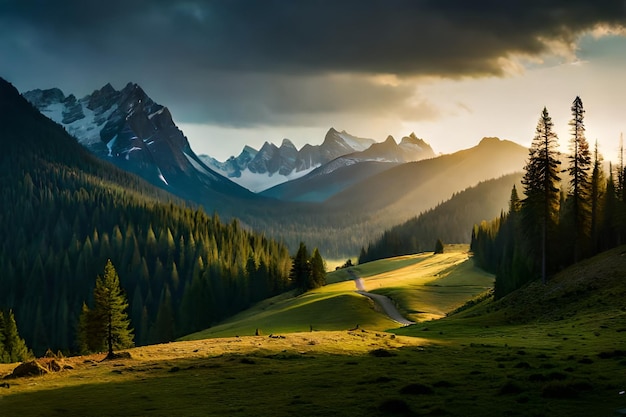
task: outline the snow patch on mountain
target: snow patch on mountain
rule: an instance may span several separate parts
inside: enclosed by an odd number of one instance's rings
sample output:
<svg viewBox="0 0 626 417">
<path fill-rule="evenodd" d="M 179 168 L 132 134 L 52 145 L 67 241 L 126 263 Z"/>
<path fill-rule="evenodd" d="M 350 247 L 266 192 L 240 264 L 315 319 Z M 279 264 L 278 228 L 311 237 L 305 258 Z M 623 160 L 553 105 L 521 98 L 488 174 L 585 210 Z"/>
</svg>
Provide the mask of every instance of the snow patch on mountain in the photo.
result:
<svg viewBox="0 0 626 417">
<path fill-rule="evenodd" d="M 293 171 L 287 175 L 265 173 L 261 174 L 252 172 L 247 168 L 242 171 L 240 177 L 229 177 L 230 180 L 253 192 L 258 193 L 275 186 L 289 181 L 297 179 L 306 175 L 317 168 L 320 165 L 301 171 Z"/>
<path fill-rule="evenodd" d="M 192 166 L 198 171 L 206 176 L 210 178 L 216 178 L 213 172 L 212 172 L 207 169 L 201 164 L 196 161 L 193 157 L 189 155 L 185 152 L 183 152 L 183 154 Z"/>
<path fill-rule="evenodd" d="M 344 142 L 348 147 L 354 151 L 363 151 L 370 147 L 372 143 L 365 142 L 361 139 L 357 138 L 349 134 L 344 130 L 336 134 L 344 141 Z"/>
</svg>

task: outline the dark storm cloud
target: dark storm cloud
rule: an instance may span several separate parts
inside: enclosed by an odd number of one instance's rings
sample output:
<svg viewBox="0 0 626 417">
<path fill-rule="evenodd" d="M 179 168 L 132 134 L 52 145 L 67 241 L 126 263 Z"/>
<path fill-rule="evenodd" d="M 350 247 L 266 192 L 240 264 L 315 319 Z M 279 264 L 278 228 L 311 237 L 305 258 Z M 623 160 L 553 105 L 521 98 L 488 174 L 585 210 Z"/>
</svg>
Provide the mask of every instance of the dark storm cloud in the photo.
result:
<svg viewBox="0 0 626 417">
<path fill-rule="evenodd" d="M 163 54 L 209 68 L 230 70 L 303 72 L 334 71 L 465 75 L 499 73 L 495 59 L 513 53 L 538 54 L 546 47 L 538 39 L 572 40 L 576 34 L 599 23 L 624 24 L 624 4 L 623 0 L 598 2 L 580 1 L 409 1 L 389 0 L 247 1 L 239 0 L 217 1 L 19 1 L 0 2 L 1 15 L 19 21 L 58 41 L 91 43 L 104 51 L 132 57 L 134 52 L 137 60 Z"/>
<path fill-rule="evenodd" d="M 45 70 L 52 81 L 57 74 L 61 84 L 95 88 L 108 81 L 122 83 L 132 79 L 168 96 L 167 89 L 187 92 L 171 99 L 189 107 L 197 102 L 196 111 L 216 121 L 223 122 L 248 119 L 249 124 L 276 114 L 329 112 L 348 104 L 347 94 L 357 94 L 352 104 L 356 110 L 373 111 L 388 104 L 400 109 L 412 93 L 389 85 L 341 80 L 322 84 L 323 75 L 338 73 L 365 74 L 388 73 L 403 76 L 434 75 L 448 77 L 503 75 L 500 59 L 516 54 L 535 56 L 547 51 L 546 41 L 571 43 L 578 34 L 599 24 L 622 25 L 625 20 L 625 1 L 466 1 L 372 0 L 262 1 L 246 0 L 202 1 L 157 1 L 135 0 L 86 1 L 0 0 L 0 69 L 31 89 Z M 300 83 L 285 77 L 300 77 Z"/>
</svg>

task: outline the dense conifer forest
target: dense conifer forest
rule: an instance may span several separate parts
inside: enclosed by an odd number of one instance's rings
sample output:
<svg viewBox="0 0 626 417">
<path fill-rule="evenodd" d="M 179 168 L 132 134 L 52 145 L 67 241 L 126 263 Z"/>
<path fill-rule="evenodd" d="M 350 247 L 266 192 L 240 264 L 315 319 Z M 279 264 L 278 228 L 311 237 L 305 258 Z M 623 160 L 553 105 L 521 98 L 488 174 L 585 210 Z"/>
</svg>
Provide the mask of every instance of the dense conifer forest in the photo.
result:
<svg viewBox="0 0 626 417">
<path fill-rule="evenodd" d="M 163 191 L 158 190 L 137 178 L 91 156 L 59 126 L 32 108 L 10 84 L 0 80 L 0 181 L 1 187 L 0 234 L 3 238 L 0 244 L 0 309 L 12 309 L 21 335 L 37 355 L 48 349 L 75 351 L 78 320 L 84 302 L 91 304 L 96 275 L 101 274 L 108 259 L 116 266 L 122 287 L 130 304 L 129 313 L 134 328 L 136 344 L 167 341 L 183 334 L 204 328 L 256 301 L 288 289 L 291 260 L 287 249 L 283 244 L 246 230 L 235 220 L 225 225 L 216 214 L 208 215 L 200 208 L 186 207 Z"/>
<path fill-rule="evenodd" d="M 563 159 L 558 150 L 558 138 L 554 132 L 552 120 L 545 107 L 540 116 L 535 137 L 531 146 L 523 180 L 522 196 L 515 187 L 511 191 L 508 213 L 503 213 L 492 222 L 484 222 L 474 227 L 472 238 L 472 250 L 479 265 L 496 274 L 495 296 L 500 298 L 532 280 L 541 279 L 545 282 L 551 275 L 580 260 L 624 243 L 626 239 L 626 172 L 623 159 L 623 145 L 620 146 L 618 167 L 610 167 L 608 175 L 604 172 L 603 159 L 596 146 L 591 150 L 585 137 L 583 101 L 577 96 L 571 107 L 569 154 Z"/>
</svg>

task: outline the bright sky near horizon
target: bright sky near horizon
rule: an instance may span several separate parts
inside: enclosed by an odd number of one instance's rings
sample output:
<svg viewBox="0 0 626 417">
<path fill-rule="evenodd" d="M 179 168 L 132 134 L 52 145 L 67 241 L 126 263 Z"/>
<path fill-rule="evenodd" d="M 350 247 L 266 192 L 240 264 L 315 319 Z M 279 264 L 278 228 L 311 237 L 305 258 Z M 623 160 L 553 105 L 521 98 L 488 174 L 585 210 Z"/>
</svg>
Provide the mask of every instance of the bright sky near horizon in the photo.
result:
<svg viewBox="0 0 626 417">
<path fill-rule="evenodd" d="M 529 146 L 543 105 L 550 111 L 563 150 L 567 149 L 571 103 L 578 94 L 583 99 L 588 141 L 598 140 L 605 159 L 616 160 L 620 134 L 626 131 L 626 1 L 618 0 L 599 2 L 575 1 L 477 1 L 341 0 L 333 2 L 295 1 L 265 1 L 153 0 L 86 2 L 74 0 L 44 3 L 34 0 L 9 0 L 0 2 L 0 75 L 22 90 L 57 87 L 80 98 L 110 81 L 118 90 L 130 81 L 139 83 L 150 97 L 167 107 L 197 153 L 205 153 L 222 160 L 239 153 L 245 143 L 259 149 L 265 140 L 279 144 L 286 137 L 300 147 L 306 143 L 319 144 L 330 127 L 382 141 L 390 134 L 398 140 L 412 132 L 430 143 L 436 152 L 447 153 L 476 145 L 483 136 L 495 136 Z"/>
</svg>

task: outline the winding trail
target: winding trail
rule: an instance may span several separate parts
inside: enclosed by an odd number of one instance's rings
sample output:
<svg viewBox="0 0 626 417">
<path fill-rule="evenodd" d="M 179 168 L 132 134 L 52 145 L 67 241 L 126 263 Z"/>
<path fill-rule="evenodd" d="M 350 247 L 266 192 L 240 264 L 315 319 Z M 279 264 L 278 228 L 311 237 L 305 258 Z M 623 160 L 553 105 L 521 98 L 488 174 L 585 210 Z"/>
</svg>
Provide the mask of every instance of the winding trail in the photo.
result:
<svg viewBox="0 0 626 417">
<path fill-rule="evenodd" d="M 364 282 L 362 278 L 358 277 L 354 271 L 350 270 L 349 273 L 353 277 L 357 290 L 356 292 L 369 298 L 376 302 L 391 319 L 404 326 L 407 326 L 415 323 L 403 317 L 399 312 L 389 297 L 378 294 L 370 293 L 365 290 Z"/>
</svg>

